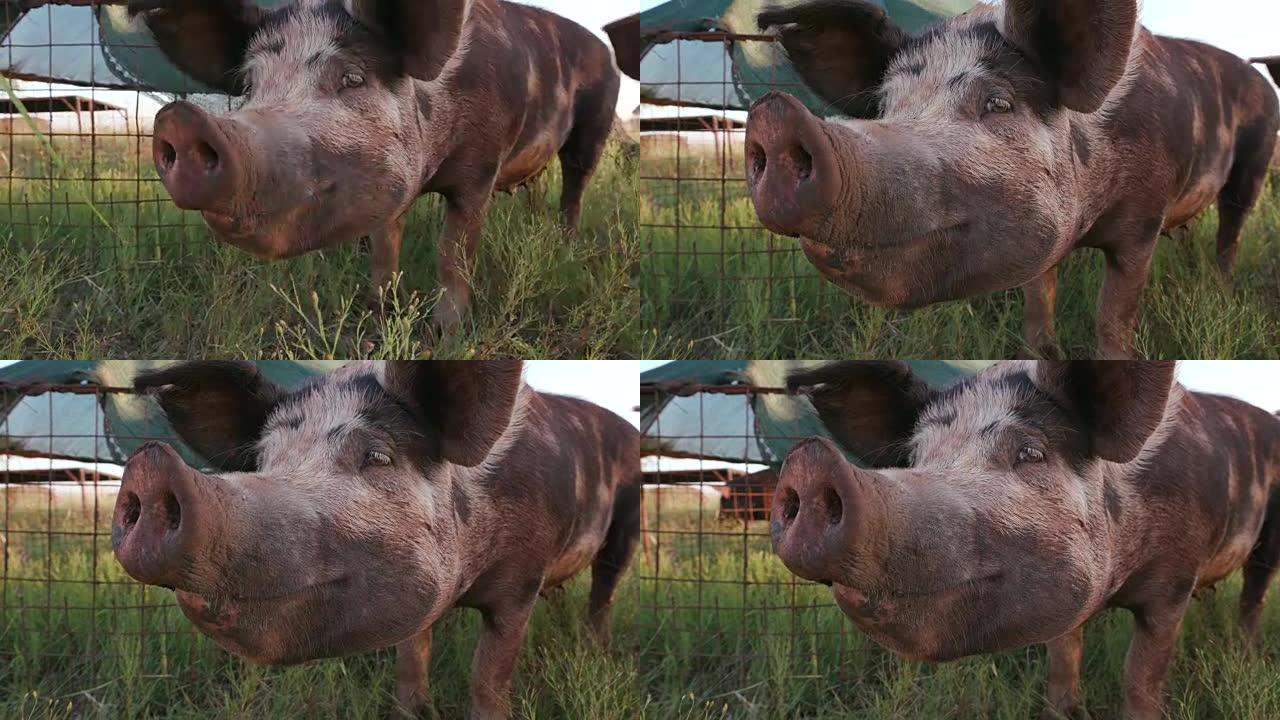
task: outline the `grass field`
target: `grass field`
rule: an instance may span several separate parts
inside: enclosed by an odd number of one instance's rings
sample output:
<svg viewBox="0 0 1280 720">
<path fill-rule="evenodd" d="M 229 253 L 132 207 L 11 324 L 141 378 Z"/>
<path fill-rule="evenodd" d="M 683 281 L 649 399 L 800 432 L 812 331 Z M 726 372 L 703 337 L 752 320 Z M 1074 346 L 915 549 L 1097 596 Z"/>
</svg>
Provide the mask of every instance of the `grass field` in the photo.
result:
<svg viewBox="0 0 1280 720">
<path fill-rule="evenodd" d="M 747 193 L 738 144 L 729 160 L 717 161 L 704 146 L 680 147 L 678 165 L 674 144 L 647 143 L 642 151 L 640 220 L 642 319 L 641 357 L 812 358 L 841 357 L 998 358 L 1022 355 L 1022 294 L 1017 290 L 905 312 L 876 308 L 854 299 L 820 278 L 793 239 L 773 235 L 761 228 Z M 1280 183 L 1274 174 L 1245 228 L 1233 281 L 1223 282 L 1214 265 L 1216 212 L 1206 212 L 1186 230 L 1161 240 L 1142 304 L 1137 341 L 1139 356 L 1167 358 L 1274 358 L 1280 349 Z M 1102 254 L 1088 251 L 1072 253 L 1059 270 L 1057 328 L 1062 349 L 1070 356 L 1090 356 L 1094 350 L 1095 303 L 1102 280 Z"/>
<path fill-rule="evenodd" d="M 284 669 L 254 667 L 221 650 L 191 629 L 166 590 L 140 586 L 126 577 L 110 552 L 108 535 L 113 497 L 99 500 L 97 537 L 71 535 L 94 527 L 92 510 L 49 507 L 46 501 L 12 502 L 0 536 L 7 535 L 0 607 L 0 718 L 385 718 L 394 715 L 394 652 L 388 651 Z M 609 651 L 600 650 L 585 634 L 584 619 L 589 583 L 585 575 L 539 603 L 517 669 L 512 707 L 517 718 L 629 720 L 642 715 L 644 702 L 637 666 L 638 638 L 635 631 L 636 582 L 624 581 L 613 612 L 614 640 Z M 439 718 L 464 717 L 468 706 L 470 657 L 479 626 L 477 613 L 462 610 L 448 615 L 436 627 L 429 680 L 435 712 Z"/>
<path fill-rule="evenodd" d="M 440 338 L 431 332 L 428 316 L 437 299 L 436 244 L 443 225 L 443 202 L 433 196 L 419 200 L 406 224 L 400 301 L 379 319 L 367 310 L 368 254 L 356 243 L 270 264 L 215 241 L 197 214 L 177 210 L 155 178 L 148 138 L 104 137 L 93 139 L 55 137 L 53 155 L 31 137 L 14 137 L 4 144 L 5 168 L 0 174 L 0 357 L 164 357 L 227 356 L 307 358 L 402 357 L 633 357 L 638 344 L 638 297 L 633 279 L 637 262 L 635 161 L 619 146 L 611 145 L 584 199 L 581 234 L 569 241 L 555 221 L 560 188 L 558 163 L 543 176 L 536 191 L 496 197 L 479 244 L 472 311 L 457 331 Z"/>
<path fill-rule="evenodd" d="M 638 556 L 618 592 L 613 614 L 613 645 L 605 652 L 594 646 L 581 632 L 588 580 L 582 576 L 538 605 L 515 679 L 514 714 L 517 718 L 682 720 L 804 718 L 1033 718 L 1042 706 L 1045 666 L 1040 647 L 934 666 L 900 660 L 860 636 L 834 606 L 825 587 L 797 582 L 768 551 L 764 525 L 717 520 L 714 508 L 686 500 L 649 498 L 648 518 L 656 547 Z M 64 534 L 93 528 L 92 511 L 51 507 L 44 501 L 9 501 L 0 630 L 0 718 L 250 717 L 380 718 L 388 716 L 394 690 L 393 659 L 389 651 L 283 669 L 256 669 L 223 652 L 190 630 L 167 591 L 143 588 L 127 580 L 109 552 L 105 535 L 110 499 L 100 501 L 97 538 Z M 1169 686 L 1170 717 L 1258 720 L 1280 717 L 1280 614 L 1274 602 L 1265 615 L 1263 651 L 1251 658 L 1236 641 L 1236 579 L 1194 604 L 1186 620 Z M 1121 670 L 1130 629 L 1127 614 L 1113 611 L 1091 624 L 1085 638 L 1084 699 L 1094 719 L 1120 718 Z M 474 612 L 450 614 L 436 632 L 430 679 L 437 716 L 461 718 L 467 703 L 470 653 L 478 627 Z"/>
<path fill-rule="evenodd" d="M 1024 720 L 1040 716 L 1046 677 L 1045 654 L 1041 647 L 935 665 L 899 659 L 860 635 L 834 605 L 826 588 L 808 583 L 797 584 L 768 548 L 767 522 L 717 521 L 714 509 L 664 498 L 661 510 L 651 505 L 647 515 L 661 551 L 641 568 L 641 576 L 662 578 L 642 582 L 641 633 L 652 636 L 653 657 L 641 659 L 653 717 L 954 719 L 991 718 Z M 1261 720 L 1280 716 L 1280 601 L 1273 596 L 1263 621 L 1264 648 L 1250 658 L 1239 645 L 1235 609 L 1239 594 L 1238 574 L 1191 606 L 1181 631 L 1178 654 L 1168 681 L 1168 717 L 1179 718 Z M 1109 611 L 1087 625 L 1082 687 L 1086 706 L 1094 720 L 1122 718 L 1122 667 L 1132 624 L 1127 611 Z"/>
</svg>

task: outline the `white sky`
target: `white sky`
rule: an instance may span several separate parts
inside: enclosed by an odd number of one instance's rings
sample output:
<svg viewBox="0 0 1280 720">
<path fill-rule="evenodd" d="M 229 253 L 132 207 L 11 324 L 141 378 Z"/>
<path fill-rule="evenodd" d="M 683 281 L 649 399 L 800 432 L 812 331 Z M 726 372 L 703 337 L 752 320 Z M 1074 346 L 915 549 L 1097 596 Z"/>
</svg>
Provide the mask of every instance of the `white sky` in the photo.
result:
<svg viewBox="0 0 1280 720">
<path fill-rule="evenodd" d="M 1280 410 L 1280 361 L 1180 361 L 1178 372 L 1179 380 L 1187 387 L 1194 390 L 1234 396 L 1247 401 L 1269 411 Z M 668 362 L 662 360 L 638 361 L 640 373 Z"/>
</svg>

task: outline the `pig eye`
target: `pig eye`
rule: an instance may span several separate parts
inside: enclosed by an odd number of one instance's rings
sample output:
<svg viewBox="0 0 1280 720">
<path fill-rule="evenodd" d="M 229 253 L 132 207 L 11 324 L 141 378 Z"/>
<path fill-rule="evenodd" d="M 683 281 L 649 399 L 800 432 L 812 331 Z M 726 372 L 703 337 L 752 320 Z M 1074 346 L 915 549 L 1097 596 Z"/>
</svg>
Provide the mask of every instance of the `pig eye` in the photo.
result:
<svg viewBox="0 0 1280 720">
<path fill-rule="evenodd" d="M 1010 101 L 1002 97 L 993 96 L 987 99 L 985 107 L 986 112 L 991 113 L 1008 113 L 1013 109 Z"/>
<path fill-rule="evenodd" d="M 390 456 L 385 453 L 375 450 L 371 450 L 366 454 L 364 464 L 366 467 L 371 466 L 381 467 L 388 466 L 392 463 Z"/>
<path fill-rule="evenodd" d="M 365 79 L 361 74 L 354 72 L 348 72 L 343 77 L 343 86 L 348 89 L 358 87 L 364 84 Z"/>
<path fill-rule="evenodd" d="M 1038 463 L 1044 461 L 1044 453 L 1040 449 L 1030 446 L 1024 446 L 1019 449 L 1016 459 L 1016 464 L 1031 463 Z"/>
</svg>

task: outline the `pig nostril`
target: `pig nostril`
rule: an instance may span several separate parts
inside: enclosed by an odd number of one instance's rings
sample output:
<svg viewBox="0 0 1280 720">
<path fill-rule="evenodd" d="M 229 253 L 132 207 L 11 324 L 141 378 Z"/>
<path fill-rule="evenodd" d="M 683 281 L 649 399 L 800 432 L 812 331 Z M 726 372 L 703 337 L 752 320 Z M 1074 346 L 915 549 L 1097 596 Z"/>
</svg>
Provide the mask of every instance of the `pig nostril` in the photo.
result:
<svg viewBox="0 0 1280 720">
<path fill-rule="evenodd" d="M 801 181 L 807 181 L 810 177 L 812 173 L 812 156 L 802 147 L 797 147 L 796 158 L 798 179 Z"/>
<path fill-rule="evenodd" d="M 125 500 L 124 514 L 123 521 L 125 526 L 130 527 L 134 526 L 137 522 L 140 516 L 140 508 L 141 504 L 137 495 L 133 493 L 129 493 Z"/>
<path fill-rule="evenodd" d="M 197 143 L 196 152 L 202 161 L 206 171 L 211 172 L 217 169 L 219 162 L 219 156 L 212 146 L 203 142 Z"/>
<path fill-rule="evenodd" d="M 181 509 L 177 499 L 172 493 L 165 496 L 165 507 L 169 530 L 177 530 L 181 521 Z"/>
<path fill-rule="evenodd" d="M 841 499 L 836 491 L 832 488 L 827 488 L 824 493 L 824 500 L 829 516 L 830 525 L 837 525 L 841 520 L 843 511 Z"/>
<path fill-rule="evenodd" d="M 798 513 L 799 507 L 799 499 L 796 491 L 792 488 L 786 488 L 783 492 L 783 518 L 788 523 L 795 519 Z"/>
<path fill-rule="evenodd" d="M 757 144 L 753 144 L 751 149 L 752 155 L 752 173 L 754 177 L 758 177 L 764 173 L 767 163 L 767 158 L 763 148 Z"/>
<path fill-rule="evenodd" d="M 167 142 L 162 142 L 160 147 L 161 153 L 162 170 L 166 172 L 172 169 L 177 159 L 177 152 L 173 145 Z"/>
</svg>

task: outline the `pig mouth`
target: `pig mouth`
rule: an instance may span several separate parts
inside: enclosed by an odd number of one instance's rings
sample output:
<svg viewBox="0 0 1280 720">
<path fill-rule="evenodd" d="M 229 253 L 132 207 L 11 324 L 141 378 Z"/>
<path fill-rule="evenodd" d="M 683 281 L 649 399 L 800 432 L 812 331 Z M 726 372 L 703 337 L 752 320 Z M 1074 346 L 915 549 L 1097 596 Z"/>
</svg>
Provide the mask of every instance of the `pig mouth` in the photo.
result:
<svg viewBox="0 0 1280 720">
<path fill-rule="evenodd" d="M 800 245 L 806 257 L 824 278 L 849 293 L 875 305 L 904 309 L 910 309 L 959 296 L 949 288 L 956 283 L 951 278 L 941 285 L 926 285 L 930 278 L 918 275 L 919 269 L 927 267 L 924 259 L 934 255 L 934 250 L 955 246 L 959 240 L 972 232 L 972 223 L 961 221 L 906 238 L 891 235 L 863 236 L 845 239 L 828 236 L 824 239 L 800 237 Z M 894 272 L 894 268 L 914 268 L 908 282 L 886 283 L 887 274 L 902 275 Z"/>
<path fill-rule="evenodd" d="M 834 598 L 845 613 L 856 619 L 876 623 L 892 621 L 901 614 L 909 613 L 922 605 L 934 605 L 951 602 L 966 595 L 980 595 L 1003 578 L 1004 573 L 998 571 L 934 588 L 903 590 L 890 590 L 879 592 L 868 592 L 833 581 L 831 587 Z"/>
<path fill-rule="evenodd" d="M 179 607 L 198 629 L 220 641 L 228 641 L 234 651 L 246 655 L 254 654 L 244 644 L 236 639 L 248 621 L 278 619 L 282 612 L 292 607 L 304 606 L 318 600 L 347 584 L 347 579 L 342 577 L 307 585 L 297 589 L 268 595 L 237 595 L 219 592 L 205 594 L 195 591 L 176 589 L 175 594 Z"/>
</svg>

